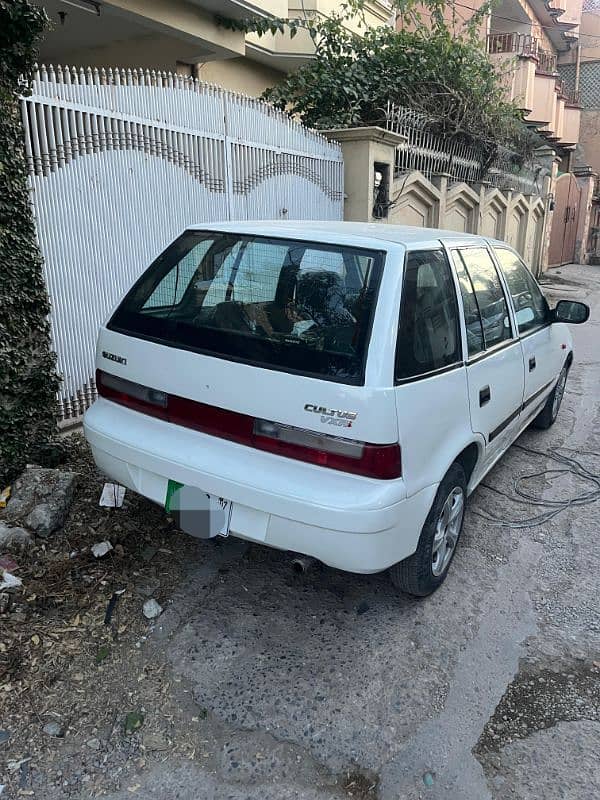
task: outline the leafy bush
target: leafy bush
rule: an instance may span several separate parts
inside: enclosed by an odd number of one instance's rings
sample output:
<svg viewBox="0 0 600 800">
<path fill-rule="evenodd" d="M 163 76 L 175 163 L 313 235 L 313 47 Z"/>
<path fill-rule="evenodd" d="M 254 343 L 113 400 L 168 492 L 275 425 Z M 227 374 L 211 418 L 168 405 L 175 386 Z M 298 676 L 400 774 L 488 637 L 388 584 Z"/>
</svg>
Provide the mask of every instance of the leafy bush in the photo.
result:
<svg viewBox="0 0 600 800">
<path fill-rule="evenodd" d="M 0 0 L 0 485 L 14 476 L 29 461 L 44 461 L 54 447 L 56 434 L 56 394 L 59 386 L 55 356 L 50 349 L 48 314 L 49 306 L 40 253 L 37 246 L 28 189 L 19 96 L 27 91 L 27 81 L 31 76 L 36 54 L 35 46 L 47 22 L 46 12 L 26 0 Z"/>
<path fill-rule="evenodd" d="M 501 144 L 526 155 L 529 137 L 518 108 L 504 99 L 502 79 L 488 58 L 480 33 L 482 22 L 490 7 L 485 3 L 457 33 L 444 16 L 445 0 L 425 0 L 428 22 L 424 23 L 413 0 L 395 0 L 408 26 L 397 31 L 387 26 L 352 32 L 346 24 L 349 16 L 360 15 L 363 2 L 353 0 L 338 13 L 327 19 L 235 21 L 221 20 L 227 26 L 260 34 L 289 32 L 293 37 L 306 28 L 315 43 L 315 58 L 264 94 L 265 99 L 301 118 L 306 125 L 318 128 L 350 127 L 382 123 L 389 102 L 426 113 L 432 120 L 432 131 L 452 138 L 481 144 L 490 156 Z"/>
</svg>

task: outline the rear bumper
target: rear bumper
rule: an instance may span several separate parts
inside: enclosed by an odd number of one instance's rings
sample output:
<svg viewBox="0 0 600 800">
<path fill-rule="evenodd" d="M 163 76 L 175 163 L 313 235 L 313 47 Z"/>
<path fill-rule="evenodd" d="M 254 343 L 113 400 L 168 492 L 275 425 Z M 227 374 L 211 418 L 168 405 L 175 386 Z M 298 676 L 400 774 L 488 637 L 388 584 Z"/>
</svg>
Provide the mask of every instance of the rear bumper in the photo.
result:
<svg viewBox="0 0 600 800">
<path fill-rule="evenodd" d="M 174 425 L 99 399 L 85 415 L 84 429 L 98 467 L 116 481 L 164 506 L 168 479 L 198 487 L 211 494 L 230 499 L 234 504 L 231 522 L 231 534 L 273 547 L 308 554 L 336 568 L 363 573 L 381 571 L 411 554 L 416 548 L 422 526 L 433 501 L 437 487 L 432 485 L 407 499 L 403 480 L 382 481 L 349 474 L 284 458 Z"/>
</svg>

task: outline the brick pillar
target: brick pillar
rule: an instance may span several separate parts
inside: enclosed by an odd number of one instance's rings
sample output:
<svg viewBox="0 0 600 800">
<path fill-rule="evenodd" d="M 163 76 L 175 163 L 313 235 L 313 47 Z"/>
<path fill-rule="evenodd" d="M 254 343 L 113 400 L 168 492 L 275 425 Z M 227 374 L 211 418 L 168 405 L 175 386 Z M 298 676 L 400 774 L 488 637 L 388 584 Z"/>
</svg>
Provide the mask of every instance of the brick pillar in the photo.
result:
<svg viewBox="0 0 600 800">
<path fill-rule="evenodd" d="M 543 178 L 542 196 L 544 203 L 544 225 L 540 247 L 539 262 L 534 269 L 534 273 L 538 276 L 548 268 L 548 254 L 550 242 L 550 236 L 553 213 L 555 186 L 558 175 L 558 168 L 561 160 L 550 146 L 546 145 L 535 150 L 535 160 L 545 168 L 546 174 Z"/>
<path fill-rule="evenodd" d="M 576 167 L 573 172 L 581 191 L 577 227 L 574 258 L 577 263 L 587 263 L 587 246 L 589 235 L 592 207 L 592 202 L 596 180 L 598 176 L 589 165 L 582 167 Z"/>
<path fill-rule="evenodd" d="M 393 186 L 396 148 L 401 143 L 406 141 L 406 137 L 376 126 L 321 131 L 327 138 L 340 143 L 344 159 L 344 184 L 345 190 L 344 219 L 348 221 L 379 222 L 387 222 L 387 215 L 384 203 L 379 206 L 378 214 L 374 215 L 374 209 L 376 198 L 376 171 L 388 182 L 388 199 Z"/>
<path fill-rule="evenodd" d="M 486 194 L 492 184 L 488 181 L 481 181 L 478 188 L 479 196 L 479 200 L 474 233 L 481 235 L 483 235 L 484 221 L 484 216 L 486 212 L 487 200 Z"/>
<path fill-rule="evenodd" d="M 434 224 L 441 229 L 446 229 L 446 219 L 447 199 L 448 187 L 451 176 L 449 173 L 440 173 L 433 176 L 431 179 L 432 184 L 439 190 L 440 196 L 437 208 L 436 219 L 434 220 Z"/>
</svg>

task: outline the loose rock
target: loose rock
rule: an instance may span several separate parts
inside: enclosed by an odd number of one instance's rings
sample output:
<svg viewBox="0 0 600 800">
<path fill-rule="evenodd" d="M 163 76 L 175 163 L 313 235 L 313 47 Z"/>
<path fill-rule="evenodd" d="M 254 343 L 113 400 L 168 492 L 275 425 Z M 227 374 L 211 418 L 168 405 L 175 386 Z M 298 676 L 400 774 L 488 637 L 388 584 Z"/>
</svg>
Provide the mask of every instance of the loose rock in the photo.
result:
<svg viewBox="0 0 600 800">
<path fill-rule="evenodd" d="M 47 537 L 63 524 L 72 500 L 76 481 L 76 473 L 32 466 L 27 468 L 11 487 L 11 496 L 5 509 L 0 510 L 0 520 L 5 523 L 19 524 L 40 536 Z"/>
<path fill-rule="evenodd" d="M 108 541 L 105 541 L 94 544 L 91 549 L 93 554 L 97 559 L 104 556 L 113 549 L 112 544 Z"/>
<path fill-rule="evenodd" d="M 154 619 L 158 617 L 163 613 L 163 609 L 157 601 L 153 597 L 143 603 L 143 612 L 144 616 L 148 619 Z"/>
<path fill-rule="evenodd" d="M 427 772 L 423 775 L 423 782 L 425 786 L 430 787 L 434 785 L 434 778 L 432 774 L 433 773 Z"/>
<path fill-rule="evenodd" d="M 100 749 L 100 740 L 97 738 L 92 738 L 86 742 L 86 745 L 91 749 L 97 750 Z"/>
<path fill-rule="evenodd" d="M 52 721 L 44 725 L 42 731 L 47 735 L 52 737 L 59 738 L 63 736 L 64 734 L 62 726 L 58 722 Z"/>
<path fill-rule="evenodd" d="M 4 744 L 6 742 L 10 739 L 10 734 L 9 732 L 4 730 L 0 730 L 0 745 Z"/>
<path fill-rule="evenodd" d="M 20 553 L 29 547 L 33 541 L 33 537 L 28 531 L 21 527 L 11 527 L 0 521 L 0 550 L 7 552 L 13 552 Z"/>
</svg>

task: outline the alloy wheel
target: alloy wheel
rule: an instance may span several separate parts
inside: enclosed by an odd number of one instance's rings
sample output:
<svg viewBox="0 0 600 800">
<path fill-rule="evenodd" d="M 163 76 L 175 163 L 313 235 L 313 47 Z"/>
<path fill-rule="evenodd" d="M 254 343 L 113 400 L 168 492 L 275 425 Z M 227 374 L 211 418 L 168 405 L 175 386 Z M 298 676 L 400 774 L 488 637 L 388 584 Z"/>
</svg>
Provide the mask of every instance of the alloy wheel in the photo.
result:
<svg viewBox="0 0 600 800">
<path fill-rule="evenodd" d="M 450 492 L 442 508 L 436 527 L 436 532 L 433 540 L 431 569 L 434 576 L 438 577 L 442 575 L 448 566 L 454 552 L 461 530 L 465 506 L 465 496 L 462 487 L 455 487 Z"/>
<path fill-rule="evenodd" d="M 563 368 L 560 374 L 554 393 L 552 408 L 552 420 L 556 419 L 563 398 L 567 376 L 566 368 Z"/>
</svg>

